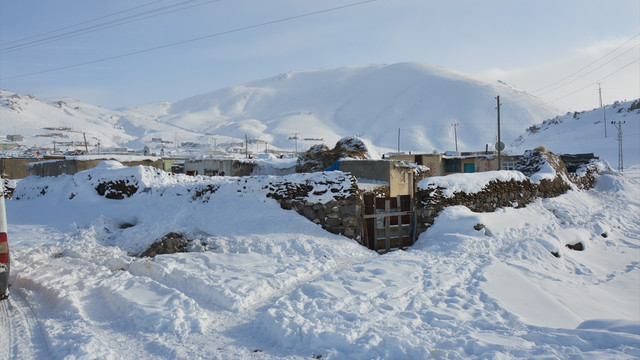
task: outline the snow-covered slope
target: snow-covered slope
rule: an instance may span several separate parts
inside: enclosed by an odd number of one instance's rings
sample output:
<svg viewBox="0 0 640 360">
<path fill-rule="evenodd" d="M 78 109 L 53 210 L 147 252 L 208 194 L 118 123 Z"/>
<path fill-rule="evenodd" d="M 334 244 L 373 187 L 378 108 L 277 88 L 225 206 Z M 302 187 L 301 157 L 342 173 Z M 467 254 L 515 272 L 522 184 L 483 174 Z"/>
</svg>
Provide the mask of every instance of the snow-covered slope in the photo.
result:
<svg viewBox="0 0 640 360">
<path fill-rule="evenodd" d="M 281 148 L 292 148 L 293 143 L 288 138 L 295 134 L 302 138 L 323 138 L 326 144 L 333 146 L 337 140 L 345 136 L 359 134 L 385 151 L 397 149 L 397 131 L 401 128 L 401 150 L 430 152 L 435 149 L 441 151 L 455 149 L 452 123 L 459 123 L 459 148 L 467 150 L 483 150 L 486 143 L 494 143 L 497 130 L 495 97 L 500 94 L 502 101 L 513 102 L 512 106 L 505 108 L 503 115 L 517 120 L 505 124 L 502 130 L 505 135 L 515 138 L 529 125 L 557 115 L 561 111 L 545 104 L 539 99 L 500 83 L 490 84 L 450 70 L 418 63 L 402 63 L 390 65 L 374 65 L 302 72 L 293 72 L 224 89 L 175 102 L 129 108 L 127 110 L 158 114 L 157 108 L 163 108 L 158 120 L 201 133 L 219 134 L 240 138 L 246 134 L 251 138 L 259 138 Z"/>
<path fill-rule="evenodd" d="M 523 208 L 505 208 L 492 213 L 474 213 L 461 206 L 445 209 L 411 249 L 380 256 L 349 239 L 328 233 L 295 212 L 283 210 L 274 199 L 265 197 L 272 177 L 232 178 L 171 175 L 145 167 L 125 168 L 112 161 L 78 174 L 49 178 L 30 177 L 19 182 L 14 195 L 21 198 L 6 201 L 12 253 L 10 302 L 0 302 L 0 351 L 10 359 L 34 358 L 143 359 L 511 359 L 517 358 L 636 359 L 640 351 L 640 263 L 640 202 L 637 181 L 615 172 L 604 172 L 591 191 L 572 191 L 557 198 L 541 199 Z M 168 232 L 182 232 L 194 240 L 189 252 L 145 258 L 131 256 Z M 113 200 L 97 195 L 96 182 L 118 179 L 139 185 L 140 191 L 125 199 Z M 339 172 L 291 175 L 291 181 L 321 176 L 340 176 Z M 468 187 L 487 180 L 486 173 L 467 174 Z M 582 252 L 566 247 L 581 242 Z"/>
<path fill-rule="evenodd" d="M 102 151 L 109 148 L 135 146 L 135 149 L 142 149 L 139 139 L 150 136 L 157 132 L 172 132 L 178 134 L 184 132 L 172 126 L 156 122 L 151 118 L 132 113 L 126 113 L 104 109 L 72 98 L 60 98 L 40 100 L 31 95 L 22 95 L 0 90 L 0 126 L 3 143 L 7 135 L 21 135 L 25 140 L 17 142 L 29 148 L 40 148 L 53 150 L 55 140 L 57 150 L 62 152 L 75 148 L 82 148 L 86 137 L 90 152 L 98 153 L 98 142 Z M 64 145 L 73 142 L 81 143 L 81 145 Z"/>
<path fill-rule="evenodd" d="M 71 99 L 49 99 L 44 101 L 3 91 L 0 117 L 2 121 L 2 135 L 21 134 L 27 137 L 26 143 L 51 146 L 52 139 L 34 138 L 45 127 L 69 127 L 90 137 L 100 138 L 105 146 L 126 146 L 136 150 L 151 144 L 152 138 L 161 138 L 172 143 L 193 142 L 207 145 L 244 141 L 245 137 L 268 142 L 274 148 L 293 150 L 296 145 L 290 137 L 298 137 L 300 151 L 318 142 L 304 138 L 321 139 L 331 147 L 343 136 L 359 135 L 370 141 L 382 152 L 397 150 L 398 144 L 397 132 L 401 129 L 400 147 L 402 151 L 425 152 L 455 150 L 454 129 L 451 124 L 458 123 L 458 148 L 463 151 L 484 150 L 486 143 L 495 144 L 497 133 L 495 96 L 500 95 L 503 105 L 502 116 L 510 121 L 503 122 L 502 137 L 514 139 L 528 127 L 563 112 L 530 95 L 499 82 L 491 84 L 446 69 L 419 63 L 400 63 L 391 65 L 374 65 L 288 73 L 223 89 L 181 100 L 134 106 L 113 111 L 93 106 Z"/>
<path fill-rule="evenodd" d="M 575 113 L 570 113 L 552 118 L 528 128 L 526 132 L 514 141 L 506 150 L 516 154 L 520 154 L 527 150 L 543 145 L 550 151 L 559 154 L 593 153 L 610 164 L 612 168 L 618 170 L 618 160 L 619 148 L 617 123 L 622 127 L 622 158 L 624 167 L 623 171 L 630 174 L 634 177 L 640 178 L 640 100 L 617 102 L 608 107 Z"/>
</svg>

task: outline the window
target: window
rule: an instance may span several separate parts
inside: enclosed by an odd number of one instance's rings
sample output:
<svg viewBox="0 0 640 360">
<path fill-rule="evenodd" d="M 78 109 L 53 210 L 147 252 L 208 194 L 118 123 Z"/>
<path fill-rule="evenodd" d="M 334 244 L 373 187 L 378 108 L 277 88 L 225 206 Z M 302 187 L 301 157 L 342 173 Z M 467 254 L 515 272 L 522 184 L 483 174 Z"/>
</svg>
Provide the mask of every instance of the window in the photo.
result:
<svg viewBox="0 0 640 360">
<path fill-rule="evenodd" d="M 502 169 L 505 170 L 515 170 L 516 164 L 516 162 L 502 162 Z"/>
<path fill-rule="evenodd" d="M 445 159 L 445 172 L 449 173 L 456 172 L 461 172 L 461 160 L 459 159 Z"/>
</svg>

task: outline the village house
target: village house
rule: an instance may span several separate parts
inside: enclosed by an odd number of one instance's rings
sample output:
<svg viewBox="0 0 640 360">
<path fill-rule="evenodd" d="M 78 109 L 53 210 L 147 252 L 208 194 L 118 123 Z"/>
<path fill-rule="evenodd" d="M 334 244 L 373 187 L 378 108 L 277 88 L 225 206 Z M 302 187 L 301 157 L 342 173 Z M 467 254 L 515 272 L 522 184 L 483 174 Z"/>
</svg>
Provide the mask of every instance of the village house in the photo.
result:
<svg viewBox="0 0 640 360">
<path fill-rule="evenodd" d="M 401 195 L 408 195 L 413 196 L 415 185 L 422 177 L 416 173 L 416 166 L 408 166 L 406 162 L 397 160 L 376 160 L 346 159 L 338 162 L 336 168 L 338 170 L 351 173 L 357 179 L 358 183 L 361 187 L 378 188 L 384 188 L 385 197 L 395 197 Z"/>
<path fill-rule="evenodd" d="M 190 175 L 221 176 L 250 176 L 255 166 L 255 162 L 232 159 L 192 159 L 190 160 L 186 160 L 184 164 L 184 173 Z"/>
<path fill-rule="evenodd" d="M 491 171 L 499 169 L 497 152 L 488 151 L 482 152 L 449 152 L 433 154 L 393 154 L 388 157 L 394 160 L 400 160 L 428 167 L 428 176 L 442 176 L 457 173 L 469 173 Z M 509 155 L 501 154 L 500 161 L 502 170 L 513 170 L 520 156 Z"/>
<path fill-rule="evenodd" d="M 14 135 L 7 135 L 6 137 L 8 141 L 15 142 L 24 141 L 24 137 L 21 135 L 16 134 Z"/>
</svg>

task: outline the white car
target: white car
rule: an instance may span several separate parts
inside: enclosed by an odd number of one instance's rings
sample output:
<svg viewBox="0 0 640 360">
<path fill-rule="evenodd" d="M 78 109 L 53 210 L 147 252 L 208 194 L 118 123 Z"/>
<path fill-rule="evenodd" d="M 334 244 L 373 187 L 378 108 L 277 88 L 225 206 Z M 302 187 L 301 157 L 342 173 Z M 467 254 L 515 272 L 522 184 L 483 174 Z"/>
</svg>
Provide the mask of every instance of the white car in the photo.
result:
<svg viewBox="0 0 640 360">
<path fill-rule="evenodd" d="M 7 298 L 9 294 L 8 288 L 9 284 L 10 266 L 9 252 L 7 230 L 6 211 L 4 197 L 4 188 L 1 178 L 0 180 L 0 300 L 3 300 Z"/>
</svg>

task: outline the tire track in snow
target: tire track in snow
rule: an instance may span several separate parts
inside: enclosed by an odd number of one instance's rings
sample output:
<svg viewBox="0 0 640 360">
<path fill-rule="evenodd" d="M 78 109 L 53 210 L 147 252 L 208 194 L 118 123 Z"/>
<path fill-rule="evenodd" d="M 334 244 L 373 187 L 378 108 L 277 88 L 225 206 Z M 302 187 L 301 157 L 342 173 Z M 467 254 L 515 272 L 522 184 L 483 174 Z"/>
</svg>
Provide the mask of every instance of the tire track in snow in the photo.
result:
<svg viewBox="0 0 640 360">
<path fill-rule="evenodd" d="M 8 359 L 12 358 L 12 348 L 13 331 L 11 325 L 9 309 L 9 300 L 7 299 L 0 302 L 0 334 L 3 334 L 0 337 L 0 354 L 6 354 L 6 358 Z"/>
<path fill-rule="evenodd" d="M 0 351 L 8 355 L 7 359 L 24 359 L 51 358 L 51 354 L 47 340 L 42 326 L 28 303 L 18 291 L 13 291 L 7 300 L 0 302 L 0 315 L 2 318 L 0 321 L 0 331 L 4 332 L 0 340 Z M 8 333 L 8 337 L 3 335 Z"/>
</svg>

